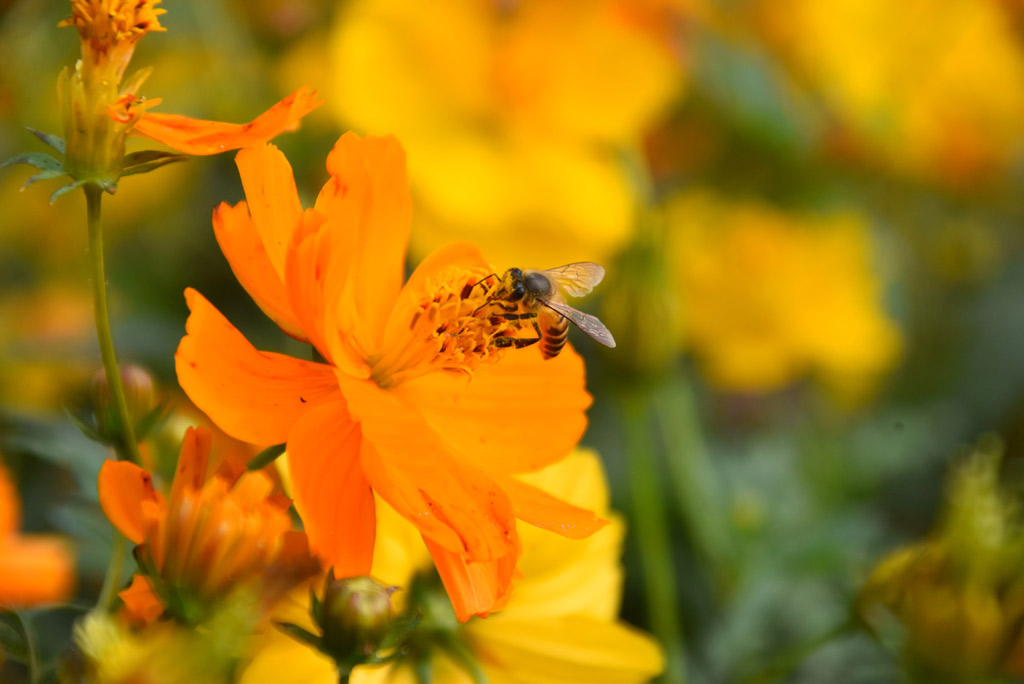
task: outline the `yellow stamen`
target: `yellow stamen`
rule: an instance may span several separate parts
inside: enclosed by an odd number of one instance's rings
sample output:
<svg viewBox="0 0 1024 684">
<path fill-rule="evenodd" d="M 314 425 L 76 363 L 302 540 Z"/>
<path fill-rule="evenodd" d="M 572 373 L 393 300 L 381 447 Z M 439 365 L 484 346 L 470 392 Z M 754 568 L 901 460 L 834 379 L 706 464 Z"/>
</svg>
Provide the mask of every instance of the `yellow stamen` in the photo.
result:
<svg viewBox="0 0 1024 684">
<path fill-rule="evenodd" d="M 368 360 L 372 370 L 371 378 L 381 387 L 388 388 L 429 372 L 440 371 L 464 372 L 470 375 L 478 368 L 492 364 L 502 357 L 506 349 L 495 345 L 494 340 L 499 337 L 514 336 L 520 328 L 519 322 L 506 320 L 502 312 L 489 300 L 495 285 L 480 280 L 488 274 L 483 270 L 452 267 L 427 283 L 424 297 L 411 313 L 408 326 L 409 334 L 403 337 L 402 343 L 392 345 Z"/>
<path fill-rule="evenodd" d="M 74 26 L 81 36 L 83 43 L 88 43 L 90 49 L 99 54 L 104 54 L 112 48 L 124 43 L 133 44 L 150 31 L 161 31 L 166 30 L 159 24 L 159 16 L 167 11 L 155 8 L 162 0 L 72 0 L 72 17 L 60 22 L 59 26 Z"/>
</svg>

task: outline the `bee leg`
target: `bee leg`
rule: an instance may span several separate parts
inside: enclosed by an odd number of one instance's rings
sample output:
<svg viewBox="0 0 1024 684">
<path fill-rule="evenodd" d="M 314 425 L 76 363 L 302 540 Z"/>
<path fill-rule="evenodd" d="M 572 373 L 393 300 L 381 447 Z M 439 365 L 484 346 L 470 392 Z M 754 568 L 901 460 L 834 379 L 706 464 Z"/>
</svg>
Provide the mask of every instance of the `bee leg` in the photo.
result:
<svg viewBox="0 0 1024 684">
<path fill-rule="evenodd" d="M 495 272 L 476 281 L 474 284 L 465 286 L 460 294 L 461 299 L 466 300 L 477 286 L 484 284 L 490 279 L 498 276 Z"/>
<path fill-rule="evenodd" d="M 538 314 L 535 312 L 528 312 L 524 313 L 506 313 L 501 316 L 506 320 L 517 320 L 536 319 Z M 535 322 L 534 324 L 536 328 L 537 327 Z"/>
<path fill-rule="evenodd" d="M 501 348 L 506 348 L 513 347 L 517 349 L 523 348 L 539 342 L 541 338 L 539 336 L 536 338 L 519 338 L 504 336 L 493 338 L 492 344 L 496 347 Z"/>
</svg>

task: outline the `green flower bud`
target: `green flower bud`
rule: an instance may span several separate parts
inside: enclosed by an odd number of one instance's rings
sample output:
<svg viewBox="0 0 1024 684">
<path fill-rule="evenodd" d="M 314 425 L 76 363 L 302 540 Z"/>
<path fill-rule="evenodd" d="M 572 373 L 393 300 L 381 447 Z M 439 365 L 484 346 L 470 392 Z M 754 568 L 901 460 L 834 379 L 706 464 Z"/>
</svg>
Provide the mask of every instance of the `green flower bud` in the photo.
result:
<svg viewBox="0 0 1024 684">
<path fill-rule="evenodd" d="M 369 577 L 360 577 L 336 579 L 329 575 L 325 588 L 323 600 L 319 612 L 319 620 L 322 633 L 321 650 L 333 657 L 340 666 L 352 666 L 372 660 L 392 625 L 393 619 L 391 597 L 397 588 L 386 586 Z"/>
<path fill-rule="evenodd" d="M 141 367 L 125 363 L 119 369 L 129 415 L 135 425 L 154 409 L 156 392 L 154 383 L 150 375 Z M 114 395 L 104 369 L 101 368 L 94 376 L 92 386 L 92 399 L 97 431 L 104 438 L 114 441 L 118 439 L 122 431 Z"/>
</svg>

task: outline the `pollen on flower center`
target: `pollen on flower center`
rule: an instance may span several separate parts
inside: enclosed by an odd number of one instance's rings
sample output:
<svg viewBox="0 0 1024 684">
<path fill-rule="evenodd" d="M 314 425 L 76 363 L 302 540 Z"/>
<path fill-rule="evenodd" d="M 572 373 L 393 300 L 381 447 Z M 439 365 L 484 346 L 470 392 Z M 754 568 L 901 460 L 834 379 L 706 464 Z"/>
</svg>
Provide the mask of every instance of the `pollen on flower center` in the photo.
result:
<svg viewBox="0 0 1024 684">
<path fill-rule="evenodd" d="M 433 371 L 453 371 L 471 374 L 478 368 L 492 364 L 502 357 L 507 349 L 494 344 L 496 338 L 516 336 L 521 327 L 519 321 L 506 319 L 490 299 L 494 286 L 493 279 L 487 280 L 488 274 L 482 270 L 452 267 L 426 283 L 424 298 L 412 310 L 406 333 L 386 347 L 382 353 L 369 360 L 374 381 L 383 388 L 392 387 L 408 379 Z"/>
<path fill-rule="evenodd" d="M 150 31 L 159 31 L 166 30 L 159 24 L 159 15 L 164 14 L 165 10 L 155 8 L 162 0 L 72 0 L 72 16 L 61 22 L 59 26 L 74 26 L 79 33 L 83 42 L 89 46 L 93 52 L 103 54 L 122 44 L 134 45 L 140 38 Z"/>
</svg>

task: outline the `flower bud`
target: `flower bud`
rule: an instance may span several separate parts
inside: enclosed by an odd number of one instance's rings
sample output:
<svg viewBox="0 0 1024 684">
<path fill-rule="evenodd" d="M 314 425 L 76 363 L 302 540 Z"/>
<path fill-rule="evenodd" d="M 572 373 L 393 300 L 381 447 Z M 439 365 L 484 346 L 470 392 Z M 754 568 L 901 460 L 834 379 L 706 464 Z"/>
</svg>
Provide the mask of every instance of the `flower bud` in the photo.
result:
<svg viewBox="0 0 1024 684">
<path fill-rule="evenodd" d="M 149 374 L 139 366 L 124 364 L 119 369 L 129 416 L 134 426 L 155 407 L 155 385 Z M 113 440 L 121 434 L 121 427 L 114 393 L 108 381 L 105 370 L 101 368 L 94 376 L 92 386 L 92 394 L 93 408 L 98 432 L 102 437 Z"/>
<path fill-rule="evenodd" d="M 353 665 L 365 662 L 373 657 L 392 624 L 391 596 L 397 588 L 386 586 L 369 577 L 359 577 L 336 579 L 332 575 L 328 577 L 320 610 L 319 620 L 322 631 L 322 650 L 330 655 L 341 665 Z"/>
</svg>

